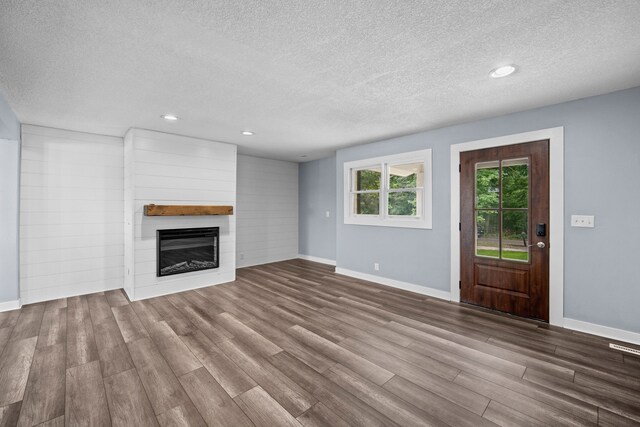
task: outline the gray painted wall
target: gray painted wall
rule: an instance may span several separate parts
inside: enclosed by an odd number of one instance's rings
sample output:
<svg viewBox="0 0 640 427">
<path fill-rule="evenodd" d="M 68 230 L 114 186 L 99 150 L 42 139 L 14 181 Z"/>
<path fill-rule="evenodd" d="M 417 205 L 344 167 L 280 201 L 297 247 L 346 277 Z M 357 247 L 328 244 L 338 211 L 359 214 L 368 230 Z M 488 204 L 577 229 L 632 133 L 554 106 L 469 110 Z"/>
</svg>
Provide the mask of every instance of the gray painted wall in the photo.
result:
<svg viewBox="0 0 640 427">
<path fill-rule="evenodd" d="M 19 299 L 19 248 L 18 241 L 19 219 L 18 215 L 19 209 L 19 203 L 20 123 L 1 93 L 0 96 L 0 303 Z"/>
<path fill-rule="evenodd" d="M 299 169 L 299 254 L 307 255 L 332 260 L 336 260 L 336 155 L 327 158 L 300 164 Z M 329 218 L 325 215 L 329 211 Z"/>
<path fill-rule="evenodd" d="M 640 207 L 640 87 L 623 91 L 465 124 L 453 126 L 340 150 L 336 153 L 336 177 L 335 196 L 337 205 L 336 230 L 337 267 L 408 282 L 441 290 L 449 291 L 450 247 L 449 241 L 450 213 L 450 144 L 561 126 L 565 128 L 565 317 L 640 333 L 640 323 L 637 316 L 637 305 L 640 300 L 640 279 L 638 273 L 638 261 L 640 257 L 640 223 L 636 220 Z M 420 149 L 433 148 L 433 230 L 424 230 L 345 225 L 342 220 L 343 162 Z M 309 179 L 315 165 L 302 166 L 300 183 L 301 219 L 300 248 L 316 248 L 326 244 L 321 240 L 333 241 L 328 231 L 309 233 L 310 221 L 305 218 L 314 214 L 305 206 L 314 206 L 320 199 L 317 180 Z M 594 229 L 570 228 L 570 214 L 592 214 L 596 216 Z M 374 262 L 380 263 L 380 272 L 373 271 Z"/>
<path fill-rule="evenodd" d="M 20 138 L 20 123 L 12 110 L 10 106 L 1 93 L 0 94 L 0 139 L 19 140 Z"/>
</svg>

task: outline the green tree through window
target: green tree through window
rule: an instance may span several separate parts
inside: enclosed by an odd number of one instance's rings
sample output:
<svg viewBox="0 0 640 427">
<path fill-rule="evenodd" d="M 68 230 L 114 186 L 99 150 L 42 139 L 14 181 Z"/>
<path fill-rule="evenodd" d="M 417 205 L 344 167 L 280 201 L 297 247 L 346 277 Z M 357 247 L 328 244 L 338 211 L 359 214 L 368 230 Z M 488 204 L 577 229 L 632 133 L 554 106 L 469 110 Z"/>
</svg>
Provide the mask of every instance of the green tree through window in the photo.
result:
<svg viewBox="0 0 640 427">
<path fill-rule="evenodd" d="M 431 204 L 432 200 L 431 177 L 431 149 L 390 155 L 381 157 L 344 162 L 344 211 L 344 224 L 354 224 L 393 227 L 420 228 L 431 228 Z"/>
<path fill-rule="evenodd" d="M 417 196 L 415 191 L 403 191 L 401 192 L 391 192 L 389 195 L 389 204 L 388 211 L 389 215 L 396 215 L 413 216 L 417 215 Z M 389 179 L 390 183 L 390 189 L 408 189 L 417 187 L 417 173 L 406 176 L 390 175 Z"/>
<path fill-rule="evenodd" d="M 356 191 L 380 190 L 381 172 L 378 170 L 364 169 L 356 171 Z M 361 193 L 356 195 L 356 210 L 357 214 L 371 215 L 375 215 L 379 214 L 379 193 Z"/>
</svg>

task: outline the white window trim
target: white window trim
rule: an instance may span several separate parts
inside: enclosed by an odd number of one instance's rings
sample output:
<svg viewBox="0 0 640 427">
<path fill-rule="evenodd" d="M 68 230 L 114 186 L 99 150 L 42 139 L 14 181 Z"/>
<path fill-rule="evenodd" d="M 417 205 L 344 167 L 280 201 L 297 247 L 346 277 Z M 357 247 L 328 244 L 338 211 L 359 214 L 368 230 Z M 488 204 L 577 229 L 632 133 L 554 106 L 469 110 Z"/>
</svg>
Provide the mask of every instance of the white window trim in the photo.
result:
<svg viewBox="0 0 640 427">
<path fill-rule="evenodd" d="M 347 162 L 343 164 L 344 170 L 343 193 L 344 201 L 344 224 L 377 226 L 428 229 L 432 229 L 432 149 L 426 149 L 417 151 Z M 397 216 L 388 216 L 385 208 L 387 204 L 382 201 L 385 195 L 384 187 L 386 183 L 386 165 L 413 163 L 424 162 L 424 172 L 422 217 L 405 218 Z M 382 171 L 380 196 L 380 215 L 355 215 L 352 210 L 351 189 L 352 170 L 381 165 Z"/>
</svg>

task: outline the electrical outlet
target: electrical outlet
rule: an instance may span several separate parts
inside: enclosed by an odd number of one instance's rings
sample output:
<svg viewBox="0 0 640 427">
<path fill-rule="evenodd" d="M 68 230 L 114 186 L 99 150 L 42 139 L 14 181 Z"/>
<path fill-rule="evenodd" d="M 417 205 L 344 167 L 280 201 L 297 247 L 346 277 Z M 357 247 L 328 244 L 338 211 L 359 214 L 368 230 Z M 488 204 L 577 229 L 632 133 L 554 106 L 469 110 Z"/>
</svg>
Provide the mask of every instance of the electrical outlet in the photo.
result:
<svg viewBox="0 0 640 427">
<path fill-rule="evenodd" d="M 239 256 L 240 260 L 244 260 L 244 253 L 241 253 Z"/>
<path fill-rule="evenodd" d="M 379 263 L 374 263 L 374 269 L 375 271 L 379 271 L 380 267 L 379 269 Z"/>
<path fill-rule="evenodd" d="M 572 215 L 571 218 L 571 227 L 575 227 L 594 228 L 594 222 L 595 218 L 594 216 L 584 215 Z"/>
<path fill-rule="evenodd" d="M 330 211 L 326 211 L 325 216 L 327 217 L 325 218 L 330 218 Z"/>
</svg>

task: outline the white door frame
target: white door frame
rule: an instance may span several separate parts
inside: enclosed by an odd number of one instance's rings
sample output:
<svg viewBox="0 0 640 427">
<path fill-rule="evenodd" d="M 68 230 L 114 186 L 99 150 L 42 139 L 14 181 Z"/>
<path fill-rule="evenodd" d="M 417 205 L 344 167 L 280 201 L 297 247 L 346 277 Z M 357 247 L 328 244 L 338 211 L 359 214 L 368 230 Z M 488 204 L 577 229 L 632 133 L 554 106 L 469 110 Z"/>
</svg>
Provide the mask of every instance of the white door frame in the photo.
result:
<svg viewBox="0 0 640 427">
<path fill-rule="evenodd" d="M 564 293 L 563 284 L 564 268 L 564 163 L 563 159 L 564 151 L 564 131 L 563 126 L 541 130 L 455 144 L 451 146 L 451 229 L 450 233 L 451 241 L 451 301 L 460 302 L 459 282 L 460 278 L 460 233 L 458 225 L 460 221 L 460 177 L 459 168 L 461 152 L 529 142 L 548 139 L 550 150 L 550 194 L 549 257 L 549 324 L 563 327 L 564 319 L 563 299 Z"/>
</svg>

